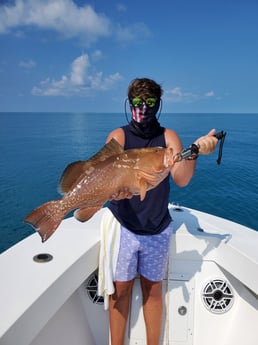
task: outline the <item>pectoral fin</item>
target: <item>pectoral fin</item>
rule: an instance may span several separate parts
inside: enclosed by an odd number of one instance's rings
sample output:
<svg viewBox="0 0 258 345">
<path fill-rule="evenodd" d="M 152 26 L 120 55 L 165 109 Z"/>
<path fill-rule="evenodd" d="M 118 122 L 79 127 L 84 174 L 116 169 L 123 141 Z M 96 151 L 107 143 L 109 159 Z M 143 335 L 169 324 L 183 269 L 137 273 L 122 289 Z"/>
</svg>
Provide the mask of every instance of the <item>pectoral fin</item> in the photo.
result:
<svg viewBox="0 0 258 345">
<path fill-rule="evenodd" d="M 153 185 L 157 184 L 160 180 L 161 171 L 159 174 L 159 172 L 155 173 L 149 173 L 141 170 L 141 171 L 138 172 L 138 177 L 139 179 L 143 179 L 148 183 L 152 185 Z"/>
<path fill-rule="evenodd" d="M 147 190 L 149 185 L 148 186 L 148 182 L 144 179 L 140 179 L 139 185 L 140 187 L 140 200 L 143 201 L 146 195 Z"/>
<path fill-rule="evenodd" d="M 147 191 L 154 188 L 155 187 L 165 178 L 159 173 L 153 174 L 140 170 L 137 175 L 139 181 L 140 193 L 140 199 L 141 201 L 144 200 Z"/>
<path fill-rule="evenodd" d="M 101 207 L 102 206 L 98 206 L 94 207 L 87 207 L 79 209 L 74 212 L 74 217 L 81 222 L 84 222 L 90 219 Z"/>
</svg>

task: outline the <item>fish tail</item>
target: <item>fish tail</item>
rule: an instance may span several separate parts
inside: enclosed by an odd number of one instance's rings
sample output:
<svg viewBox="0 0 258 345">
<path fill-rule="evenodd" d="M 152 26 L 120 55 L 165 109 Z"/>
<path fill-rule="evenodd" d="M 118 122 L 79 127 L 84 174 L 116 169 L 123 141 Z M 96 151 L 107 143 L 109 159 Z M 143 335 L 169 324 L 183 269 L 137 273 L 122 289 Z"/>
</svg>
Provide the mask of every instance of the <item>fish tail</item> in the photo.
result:
<svg viewBox="0 0 258 345">
<path fill-rule="evenodd" d="M 53 234 L 60 224 L 65 215 L 64 211 L 60 208 L 60 200 L 55 201 L 51 201 L 44 204 L 40 206 L 31 212 L 24 220 L 27 224 L 28 223 L 34 227 L 36 231 L 40 234 L 43 243 Z"/>
</svg>

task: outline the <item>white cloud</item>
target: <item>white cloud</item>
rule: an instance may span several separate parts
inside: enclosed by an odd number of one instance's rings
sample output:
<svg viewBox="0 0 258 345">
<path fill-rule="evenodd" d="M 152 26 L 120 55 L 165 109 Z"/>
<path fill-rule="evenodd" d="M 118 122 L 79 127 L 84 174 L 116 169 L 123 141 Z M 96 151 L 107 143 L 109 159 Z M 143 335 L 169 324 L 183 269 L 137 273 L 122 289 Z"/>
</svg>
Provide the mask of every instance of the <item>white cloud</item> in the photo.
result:
<svg viewBox="0 0 258 345">
<path fill-rule="evenodd" d="M 179 96 L 179 97 L 183 96 L 183 93 L 180 87 L 176 87 L 174 88 L 171 90 L 166 92 L 168 93 L 171 93 L 172 95 Z"/>
<path fill-rule="evenodd" d="M 49 29 L 54 30 L 66 37 L 72 37 L 79 36 L 90 43 L 99 37 L 103 36 L 107 36 L 111 34 L 111 27 L 109 19 L 102 14 L 97 14 L 91 6 L 87 5 L 80 7 L 75 4 L 72 0 L 16 0 L 14 6 L 6 5 L 0 6 L 0 33 L 8 32 L 8 30 L 22 26 L 35 26 L 42 29 Z"/>
<path fill-rule="evenodd" d="M 87 54 L 84 54 L 75 59 L 72 64 L 71 77 L 71 83 L 75 85 L 83 85 L 85 76 L 87 70 L 90 65 L 89 58 Z"/>
<path fill-rule="evenodd" d="M 214 90 L 213 92 L 212 90 L 205 93 L 206 98 L 207 97 L 211 97 L 215 96 Z"/>
<path fill-rule="evenodd" d="M 39 86 L 34 86 L 31 92 L 33 95 L 44 96 L 71 96 L 73 95 L 86 96 L 90 95 L 91 91 L 98 90 L 107 90 L 113 87 L 113 85 L 123 78 L 119 73 L 115 73 L 110 75 L 106 77 L 103 76 L 103 72 L 91 72 L 91 67 L 90 60 L 88 54 L 83 54 L 74 60 L 71 65 L 70 75 L 63 75 L 60 80 L 48 78 L 40 82 Z"/>
<path fill-rule="evenodd" d="M 178 86 L 168 90 L 165 90 L 164 97 L 167 101 L 169 101 L 173 103 L 192 103 L 199 100 L 207 98 L 214 97 L 215 95 L 214 91 L 210 91 L 203 93 L 205 94 L 191 92 L 183 90 L 182 88 Z"/>
<path fill-rule="evenodd" d="M 126 5 L 122 3 L 118 3 L 116 6 L 118 12 L 126 12 L 127 10 L 127 9 Z"/>
<path fill-rule="evenodd" d="M 166 100 L 170 101 L 174 103 L 185 103 L 192 102 L 198 97 L 196 94 L 182 90 L 182 88 L 177 86 L 169 90 L 166 90 L 165 92 Z"/>
<path fill-rule="evenodd" d="M 95 50 L 92 54 L 92 58 L 95 60 L 100 60 L 98 59 L 102 58 L 102 51 L 98 49 L 99 50 Z"/>
<path fill-rule="evenodd" d="M 84 45 L 89 45 L 93 42 L 102 37 L 109 37 L 114 36 L 120 42 L 126 42 L 130 41 L 135 42 L 136 37 L 137 41 L 148 38 L 151 34 L 149 28 L 143 23 L 133 23 L 129 26 L 122 26 L 118 23 L 115 23 L 102 13 L 97 13 L 91 5 L 78 6 L 73 0 L 16 0 L 13 5 L 8 4 L 0 5 L 0 34 L 7 33 L 15 29 L 20 36 L 23 34 L 21 28 L 28 26 L 32 26 L 42 30 L 53 30 L 65 38 L 79 38 Z M 122 4 L 117 4 L 117 10 L 121 12 L 126 11 L 126 7 Z"/>
<path fill-rule="evenodd" d="M 119 24 L 116 25 L 115 33 L 115 37 L 118 41 L 123 42 L 137 42 L 141 43 L 142 40 L 150 37 L 151 33 L 147 26 L 143 23 L 135 23 L 128 26 L 124 27 Z"/>
<path fill-rule="evenodd" d="M 31 59 L 26 59 L 28 60 L 22 60 L 19 62 L 19 66 L 26 69 L 31 69 L 37 66 L 37 65 L 35 61 Z"/>
</svg>

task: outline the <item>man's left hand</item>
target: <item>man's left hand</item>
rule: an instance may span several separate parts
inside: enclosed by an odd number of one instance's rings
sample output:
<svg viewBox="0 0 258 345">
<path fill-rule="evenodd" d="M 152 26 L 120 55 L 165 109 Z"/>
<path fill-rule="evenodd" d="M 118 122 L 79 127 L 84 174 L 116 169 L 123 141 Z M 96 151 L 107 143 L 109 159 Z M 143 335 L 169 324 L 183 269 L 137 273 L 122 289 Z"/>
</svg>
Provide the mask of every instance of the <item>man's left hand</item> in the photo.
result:
<svg viewBox="0 0 258 345">
<path fill-rule="evenodd" d="M 207 155 L 212 153 L 215 149 L 218 142 L 218 140 L 214 135 L 216 134 L 216 130 L 214 129 L 212 129 L 208 134 L 197 139 L 194 143 L 195 144 L 199 147 L 199 154 L 202 154 Z"/>
</svg>

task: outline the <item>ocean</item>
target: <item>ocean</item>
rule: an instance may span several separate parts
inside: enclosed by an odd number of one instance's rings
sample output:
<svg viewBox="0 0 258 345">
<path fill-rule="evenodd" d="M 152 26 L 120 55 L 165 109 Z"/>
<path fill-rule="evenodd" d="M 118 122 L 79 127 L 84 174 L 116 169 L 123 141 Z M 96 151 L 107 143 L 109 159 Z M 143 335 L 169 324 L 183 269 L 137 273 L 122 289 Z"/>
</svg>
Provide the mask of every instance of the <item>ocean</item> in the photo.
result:
<svg viewBox="0 0 258 345">
<path fill-rule="evenodd" d="M 57 190 L 59 179 L 64 169 L 69 163 L 79 160 L 85 160 L 98 151 L 103 145 L 109 132 L 113 129 L 125 124 L 126 119 L 124 114 L 95 113 L 0 113 L 0 221 L 0 253 L 34 232 L 33 228 L 23 222 L 24 217 L 35 208 L 45 202 L 60 197 Z M 180 189 L 171 181 L 170 201 L 185 206 L 213 214 L 239 223 L 252 228 L 258 231 L 258 147 L 257 143 L 258 135 L 258 114 L 176 114 L 163 113 L 159 120 L 162 125 L 176 131 L 182 140 L 184 147 L 188 147 L 196 138 L 207 133 L 210 129 L 215 128 L 219 131 L 223 130 L 227 132 L 221 166 L 216 163 L 218 148 L 212 155 L 199 157 L 195 174 L 188 186 Z"/>
</svg>

